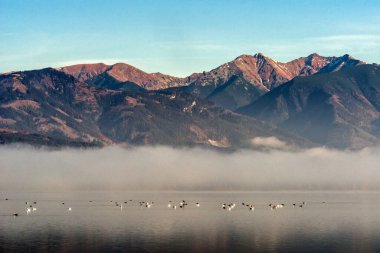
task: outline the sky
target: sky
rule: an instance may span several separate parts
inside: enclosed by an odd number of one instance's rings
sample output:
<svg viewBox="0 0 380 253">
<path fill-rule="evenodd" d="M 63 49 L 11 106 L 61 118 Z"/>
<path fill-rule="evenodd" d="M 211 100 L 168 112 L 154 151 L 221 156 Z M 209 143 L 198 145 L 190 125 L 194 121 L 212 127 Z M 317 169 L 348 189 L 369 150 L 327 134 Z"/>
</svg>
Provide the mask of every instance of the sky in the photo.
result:
<svg viewBox="0 0 380 253">
<path fill-rule="evenodd" d="M 326 0 L 236 0 L 232 1 L 214 0 L 159 0 L 141 0 L 137 1 L 123 0 L 0 0 L 0 72 L 35 69 L 47 67 L 58 67 L 75 64 L 103 62 L 109 64 L 120 62 L 128 63 L 148 72 L 160 72 L 177 76 L 186 76 L 192 73 L 212 69 L 243 54 L 251 54 L 261 52 L 276 60 L 284 62 L 316 52 L 326 56 L 349 54 L 368 63 L 380 63 L 380 0 L 348 0 L 342 1 Z"/>
</svg>

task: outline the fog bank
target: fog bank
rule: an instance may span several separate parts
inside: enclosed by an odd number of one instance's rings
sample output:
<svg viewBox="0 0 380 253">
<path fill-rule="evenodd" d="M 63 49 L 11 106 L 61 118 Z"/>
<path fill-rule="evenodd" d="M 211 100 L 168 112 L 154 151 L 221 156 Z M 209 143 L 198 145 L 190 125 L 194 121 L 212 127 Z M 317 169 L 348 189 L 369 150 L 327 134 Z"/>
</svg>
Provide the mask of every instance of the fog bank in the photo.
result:
<svg viewBox="0 0 380 253">
<path fill-rule="evenodd" d="M 40 149 L 24 146 L 0 146 L 0 190 L 20 190 L 53 191 L 80 190 L 380 190 L 380 149 L 376 148 L 357 151 L 340 151 L 318 148 L 295 152 L 277 150 L 266 152 L 247 150 L 242 150 L 231 153 L 227 153 L 198 148 L 191 148 L 176 149 L 168 147 L 144 147 L 128 149 L 117 146 L 112 146 L 99 149 L 70 149 L 56 150 Z"/>
</svg>

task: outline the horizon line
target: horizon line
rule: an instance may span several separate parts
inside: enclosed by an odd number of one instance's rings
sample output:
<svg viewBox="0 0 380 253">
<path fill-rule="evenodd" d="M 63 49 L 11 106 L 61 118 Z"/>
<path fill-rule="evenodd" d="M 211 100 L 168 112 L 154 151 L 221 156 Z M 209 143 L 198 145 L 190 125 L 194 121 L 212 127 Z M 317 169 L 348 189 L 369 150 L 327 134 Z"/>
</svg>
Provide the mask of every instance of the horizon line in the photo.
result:
<svg viewBox="0 0 380 253">
<path fill-rule="evenodd" d="M 53 64 L 49 66 L 33 68 L 22 69 L 3 71 L 5 72 L 0 72 L 0 75 L 13 73 L 18 72 L 24 72 L 44 69 L 51 68 L 58 70 L 62 68 L 81 65 L 90 65 L 103 64 L 107 66 L 113 66 L 117 64 L 125 64 L 131 66 L 140 70 L 148 74 L 154 74 L 158 73 L 175 77 L 184 78 L 200 72 L 192 72 L 183 76 L 181 75 L 177 75 L 169 73 L 164 73 L 159 71 L 153 72 L 149 72 L 142 69 L 145 69 L 134 64 L 130 64 L 126 59 L 85 59 L 83 60 L 77 60 L 58 62 L 57 64 Z M 223 63 L 220 63 L 216 66 L 203 71 L 209 72 L 225 64 L 233 61 L 243 56 L 249 56 L 262 55 L 269 58 L 277 63 L 281 63 L 285 64 L 301 58 L 306 58 L 313 55 L 317 55 L 321 57 L 342 57 L 347 55 L 352 57 L 357 60 L 361 60 L 354 57 L 350 54 L 346 53 L 340 56 L 333 55 L 331 56 L 325 56 L 315 52 L 309 54 L 305 56 L 301 56 L 287 61 L 278 61 L 271 57 L 261 52 L 257 52 L 252 54 L 243 53 L 232 59 L 228 61 L 224 61 Z M 371 64 L 366 62 L 362 61 L 366 64 Z M 371 63 L 376 64 L 378 63 Z"/>
</svg>

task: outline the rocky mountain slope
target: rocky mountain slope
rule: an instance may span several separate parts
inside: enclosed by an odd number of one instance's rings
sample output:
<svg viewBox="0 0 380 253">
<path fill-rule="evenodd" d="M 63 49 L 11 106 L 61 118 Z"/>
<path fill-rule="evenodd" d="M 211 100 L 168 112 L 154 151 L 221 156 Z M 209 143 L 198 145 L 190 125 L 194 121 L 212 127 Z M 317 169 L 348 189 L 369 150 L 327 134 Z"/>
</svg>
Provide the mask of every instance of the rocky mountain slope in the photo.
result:
<svg viewBox="0 0 380 253">
<path fill-rule="evenodd" d="M 260 53 L 253 55 L 241 55 L 234 60 L 224 64 L 210 71 L 201 73 L 195 73 L 185 78 L 180 78 L 158 73 L 149 74 L 128 64 L 118 63 L 113 65 L 97 64 L 83 64 L 64 67 L 59 69 L 64 72 L 75 77 L 78 81 L 82 81 L 92 85 L 98 87 L 116 90 L 139 90 L 143 89 L 156 90 L 170 88 L 191 93 L 202 98 L 205 98 L 224 108 L 232 110 L 250 103 L 269 91 L 297 76 L 307 76 L 321 72 L 333 72 L 345 67 L 359 65 L 365 63 L 347 55 L 336 57 L 324 57 L 314 53 L 306 57 L 302 57 L 292 61 L 285 63 L 278 62 Z"/>
<path fill-rule="evenodd" d="M 275 61 L 260 53 L 253 55 L 243 55 L 209 72 L 196 73 L 186 78 L 179 78 L 157 73 L 150 74 L 123 63 L 111 65 L 100 64 L 83 64 L 54 69 L 48 69 L 0 74 L 0 144 L 16 141 L 38 144 L 81 146 L 95 146 L 122 143 L 134 145 L 158 144 L 177 145 L 206 145 L 222 148 L 251 147 L 253 137 L 272 136 L 291 144 L 307 145 L 311 142 L 338 148 L 359 148 L 377 144 L 380 138 L 379 81 L 379 65 L 368 65 L 348 55 L 337 57 L 325 57 L 314 54 L 285 63 Z"/>
<path fill-rule="evenodd" d="M 233 110 L 253 102 L 264 94 L 284 83 L 298 76 L 307 76 L 322 72 L 333 72 L 345 67 L 359 65 L 365 63 L 346 55 L 339 57 L 325 57 L 314 54 L 285 63 L 278 62 L 260 53 L 253 55 L 243 55 L 228 63 L 224 64 L 217 68 L 208 72 L 190 75 L 186 81 L 187 85 L 178 89 L 180 89 L 208 99 L 225 108 Z"/>
<path fill-rule="evenodd" d="M 119 63 L 112 65 L 106 65 L 102 63 L 95 64 L 81 64 L 64 67 L 57 69 L 73 76 L 78 80 L 98 87 L 122 90 L 129 90 L 138 86 L 144 89 L 153 90 L 163 89 L 183 85 L 183 79 L 159 73 L 147 73 L 130 65 L 123 63 Z"/>
<path fill-rule="evenodd" d="M 22 72 L 16 72 L 0 75 L 0 143 L 21 142 L 36 144 L 85 146 L 95 146 L 122 143 L 132 145 L 153 145 L 157 144 L 186 146 L 203 145 L 224 148 L 251 147 L 250 139 L 257 137 L 274 136 L 290 144 L 303 145 L 308 142 L 303 139 L 290 134 L 249 117 L 243 116 L 221 108 L 210 102 L 181 91 L 113 90 L 98 88 L 80 81 L 93 78 L 103 66 L 97 66 L 85 75 L 79 74 L 75 77 L 51 68 L 39 70 Z"/>
<path fill-rule="evenodd" d="M 332 147 L 343 148 L 361 148 L 379 143 L 380 137 L 380 66 L 375 65 L 362 65 L 343 69 L 330 73 L 323 73 L 307 77 L 298 77 L 274 89 L 249 105 L 238 109 L 239 113 L 255 117 L 307 138 L 311 141 Z M 328 67 L 333 66 L 334 70 L 343 67 L 341 62 L 334 60 Z"/>
</svg>

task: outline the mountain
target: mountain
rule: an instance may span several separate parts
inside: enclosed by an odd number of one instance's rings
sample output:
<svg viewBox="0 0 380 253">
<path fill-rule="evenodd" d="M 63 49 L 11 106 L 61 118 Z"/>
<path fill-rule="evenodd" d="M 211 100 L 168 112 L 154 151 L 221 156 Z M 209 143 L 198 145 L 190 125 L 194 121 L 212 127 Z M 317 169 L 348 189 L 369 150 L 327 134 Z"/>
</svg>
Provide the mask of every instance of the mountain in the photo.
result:
<svg viewBox="0 0 380 253">
<path fill-rule="evenodd" d="M 77 71 L 76 77 L 51 68 L 39 70 L 20 72 L 14 72 L 0 75 L 0 143 L 21 142 L 42 145 L 99 146 L 120 143 L 131 145 L 153 145 L 158 144 L 178 146 L 186 146 L 203 145 L 224 148 L 251 147 L 251 139 L 255 137 L 275 137 L 290 144 L 301 145 L 309 145 L 308 141 L 251 118 L 237 114 L 219 107 L 213 103 L 180 91 L 130 90 L 123 91 L 98 88 L 78 80 L 93 79 L 102 66 L 86 66 L 88 74 L 80 74 L 81 70 Z"/>
<path fill-rule="evenodd" d="M 302 57 L 292 61 L 285 63 L 278 62 L 260 53 L 253 55 L 243 55 L 236 58 L 236 59 L 208 72 L 194 74 L 186 78 L 186 86 L 179 87 L 178 89 L 194 94 L 212 101 L 225 108 L 233 110 L 253 102 L 264 94 L 284 83 L 298 76 L 308 76 L 321 72 L 331 72 L 336 71 L 347 66 L 354 66 L 364 64 L 364 62 L 355 59 L 347 55 L 340 57 L 324 57 L 314 53 L 306 57 Z"/>
<path fill-rule="evenodd" d="M 86 64 L 69 66 L 58 69 L 48 69 L 0 74 L 0 143 L 25 142 L 41 145 L 98 146 L 124 142 L 131 145 L 160 144 L 187 146 L 205 145 L 223 148 L 250 147 L 252 138 L 273 136 L 290 144 L 307 145 L 314 143 L 340 148 L 358 148 L 376 144 L 379 139 L 380 131 L 378 83 L 378 65 L 368 65 L 348 55 L 337 57 L 325 57 L 314 54 L 285 63 L 277 62 L 262 54 L 244 55 L 209 72 L 196 73 L 186 78 L 178 78 L 159 73 L 150 74 L 124 63 L 110 65 L 100 64 Z"/>
<path fill-rule="evenodd" d="M 155 90 L 178 86 L 183 84 L 183 79 L 159 73 L 154 73 L 150 74 L 132 66 L 124 63 L 119 63 L 112 65 L 106 65 L 102 63 L 96 64 L 81 64 L 64 67 L 57 69 L 75 77 L 79 81 L 94 85 L 94 86 L 116 90 L 130 90 L 141 89 Z"/>
<path fill-rule="evenodd" d="M 304 137 L 314 142 L 336 148 L 361 148 L 379 143 L 380 133 L 380 67 L 376 65 L 361 65 L 354 67 L 341 68 L 348 62 L 335 59 L 328 65 L 321 69 L 323 70 L 327 68 L 340 69 L 339 71 L 322 73 L 306 77 L 298 77 L 272 90 L 249 105 L 238 109 L 237 112 L 254 117 L 278 126 L 286 130 Z"/>
<path fill-rule="evenodd" d="M 119 63 L 112 65 L 106 65 L 102 63 L 94 64 L 82 64 L 63 67 L 57 69 L 73 76 L 79 81 L 84 82 L 93 86 L 108 89 L 126 91 L 141 91 L 145 89 L 150 90 L 171 89 L 188 92 L 200 97 L 211 101 L 224 108 L 233 110 L 253 102 L 264 94 L 297 76 L 308 76 L 317 73 L 333 72 L 342 68 L 364 64 L 364 62 L 357 60 L 350 56 L 346 55 L 339 57 L 324 57 L 315 53 L 286 63 L 277 62 L 261 53 L 253 55 L 241 55 L 234 60 L 224 64 L 208 72 L 199 73 L 195 73 L 185 78 L 175 77 L 159 73 L 147 73 L 130 65 L 123 63 Z"/>
<path fill-rule="evenodd" d="M 333 58 L 329 64 L 328 64 L 319 71 L 319 73 L 325 73 L 334 72 L 346 67 L 351 67 L 366 64 L 362 61 L 358 60 L 347 54 L 344 55 L 344 56 L 336 58 Z"/>
<path fill-rule="evenodd" d="M 80 64 L 63 67 L 58 69 L 66 73 L 67 74 L 74 76 L 78 81 L 82 81 L 83 82 L 103 73 L 108 69 L 110 68 L 110 66 L 102 63 L 96 63 L 94 64 Z"/>
<path fill-rule="evenodd" d="M 110 139 L 102 134 L 96 126 L 96 117 L 101 109 L 95 96 L 95 88 L 80 82 L 71 76 L 67 75 L 62 72 L 51 69 L 44 69 L 40 70 L 23 72 L 14 72 L 10 74 L 0 74 L 0 128 L 3 133 L 16 131 L 22 136 L 33 134 L 50 137 L 60 140 L 67 140 L 85 143 L 113 143 Z"/>
</svg>

